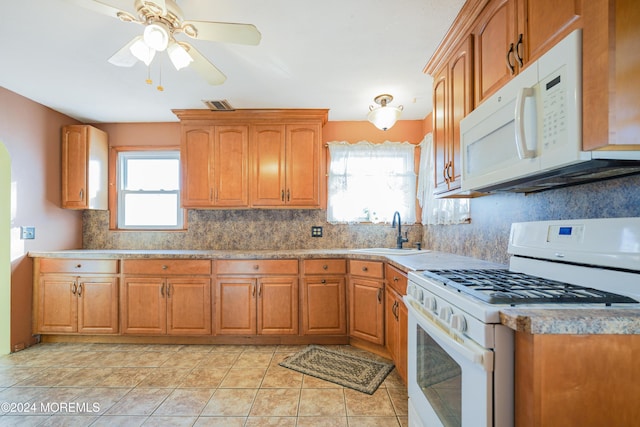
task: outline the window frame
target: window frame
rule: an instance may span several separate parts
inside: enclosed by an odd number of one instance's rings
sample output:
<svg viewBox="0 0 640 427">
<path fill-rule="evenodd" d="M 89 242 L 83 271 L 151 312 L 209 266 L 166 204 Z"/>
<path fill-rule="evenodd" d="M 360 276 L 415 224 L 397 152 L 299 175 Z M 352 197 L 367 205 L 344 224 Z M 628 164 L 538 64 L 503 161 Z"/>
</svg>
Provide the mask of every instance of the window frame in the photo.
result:
<svg viewBox="0 0 640 427">
<path fill-rule="evenodd" d="M 109 200 L 109 229 L 115 231 L 158 231 L 165 232 L 186 231 L 187 227 L 187 219 L 186 210 L 182 207 L 181 196 L 182 186 L 182 171 L 180 172 L 179 193 L 178 203 L 182 221 L 181 226 L 169 228 L 153 227 L 120 227 L 118 219 L 120 211 L 120 193 L 119 189 L 120 181 L 120 153 L 142 152 L 180 152 L 180 146 L 118 146 L 111 147 L 109 155 L 109 190 L 108 194 Z"/>
</svg>

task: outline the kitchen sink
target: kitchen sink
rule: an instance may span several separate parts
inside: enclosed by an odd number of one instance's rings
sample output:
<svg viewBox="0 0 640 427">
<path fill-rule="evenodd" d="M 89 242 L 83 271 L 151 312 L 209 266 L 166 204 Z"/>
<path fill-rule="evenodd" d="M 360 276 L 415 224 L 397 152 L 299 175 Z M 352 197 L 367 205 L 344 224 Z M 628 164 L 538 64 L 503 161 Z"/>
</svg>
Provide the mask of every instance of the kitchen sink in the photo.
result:
<svg viewBox="0 0 640 427">
<path fill-rule="evenodd" d="M 369 254 L 378 255 L 395 255 L 393 256 L 402 255 L 412 255 L 429 252 L 428 250 L 420 250 L 413 248 L 405 248 L 401 249 L 397 248 L 363 248 L 361 249 L 352 249 L 351 251 L 355 253 Z"/>
</svg>

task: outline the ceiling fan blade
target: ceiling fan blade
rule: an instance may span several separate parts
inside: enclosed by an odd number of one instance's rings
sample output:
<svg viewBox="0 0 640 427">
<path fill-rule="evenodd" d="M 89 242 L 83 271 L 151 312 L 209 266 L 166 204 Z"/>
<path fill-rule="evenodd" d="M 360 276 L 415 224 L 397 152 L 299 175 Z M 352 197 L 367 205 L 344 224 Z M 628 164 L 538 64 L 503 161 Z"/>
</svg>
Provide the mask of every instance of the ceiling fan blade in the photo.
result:
<svg viewBox="0 0 640 427">
<path fill-rule="evenodd" d="M 130 67 L 134 65 L 138 60 L 132 53 L 130 49 L 133 44 L 142 39 L 142 36 L 137 36 L 129 42 L 108 59 L 108 62 L 116 66 L 123 67 Z"/>
<path fill-rule="evenodd" d="M 134 16 L 127 12 L 123 11 L 116 7 L 110 5 L 101 1 L 95 0 L 66 0 L 67 2 L 72 3 L 84 8 L 127 22 L 135 22 L 140 23 L 140 21 Z"/>
<path fill-rule="evenodd" d="M 226 80 L 226 76 L 218 69 L 195 48 L 187 43 L 182 42 L 181 45 L 187 50 L 188 54 L 192 57 L 193 61 L 190 66 L 199 74 L 211 85 L 220 85 Z"/>
<path fill-rule="evenodd" d="M 192 38 L 204 40 L 228 42 L 251 45 L 258 45 L 261 40 L 261 34 L 255 26 L 251 24 L 230 23 L 220 22 L 198 21 L 183 21 L 183 29 L 185 33 Z M 195 28 L 195 34 L 190 30 Z"/>
</svg>

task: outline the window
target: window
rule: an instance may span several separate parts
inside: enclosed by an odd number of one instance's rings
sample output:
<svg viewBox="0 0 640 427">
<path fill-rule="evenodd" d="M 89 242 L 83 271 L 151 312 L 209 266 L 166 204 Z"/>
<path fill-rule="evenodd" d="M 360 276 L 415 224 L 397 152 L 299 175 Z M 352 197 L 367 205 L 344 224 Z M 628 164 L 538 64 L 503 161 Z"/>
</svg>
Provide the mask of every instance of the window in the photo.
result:
<svg viewBox="0 0 640 427">
<path fill-rule="evenodd" d="M 180 207 L 180 182 L 179 151 L 120 151 L 118 155 L 117 228 L 122 229 L 183 229 L 183 211 Z"/>
<path fill-rule="evenodd" d="M 327 216 L 329 222 L 391 222 L 395 210 L 400 212 L 403 223 L 415 223 L 416 177 L 414 159 L 415 146 L 409 143 L 387 142 L 380 144 L 361 142 L 354 144 L 343 142 L 330 142 L 329 149 L 331 159 L 329 169 L 328 198 Z"/>
</svg>

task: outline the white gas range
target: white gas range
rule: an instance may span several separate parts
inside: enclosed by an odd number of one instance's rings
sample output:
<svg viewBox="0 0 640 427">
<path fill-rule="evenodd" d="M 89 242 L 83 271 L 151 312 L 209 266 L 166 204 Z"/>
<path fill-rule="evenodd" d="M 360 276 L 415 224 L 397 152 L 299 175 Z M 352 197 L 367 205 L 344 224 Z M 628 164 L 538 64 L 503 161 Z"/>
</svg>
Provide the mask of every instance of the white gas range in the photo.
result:
<svg viewBox="0 0 640 427">
<path fill-rule="evenodd" d="M 409 367 L 408 371 L 409 405 L 409 424 L 415 426 L 513 426 L 513 331 L 500 323 L 499 311 L 506 307 L 536 307 L 569 309 L 583 307 L 606 307 L 640 309 L 640 218 L 620 218 L 513 223 L 509 241 L 510 269 L 483 268 L 439 269 L 411 272 L 405 302 L 409 311 Z"/>
</svg>

